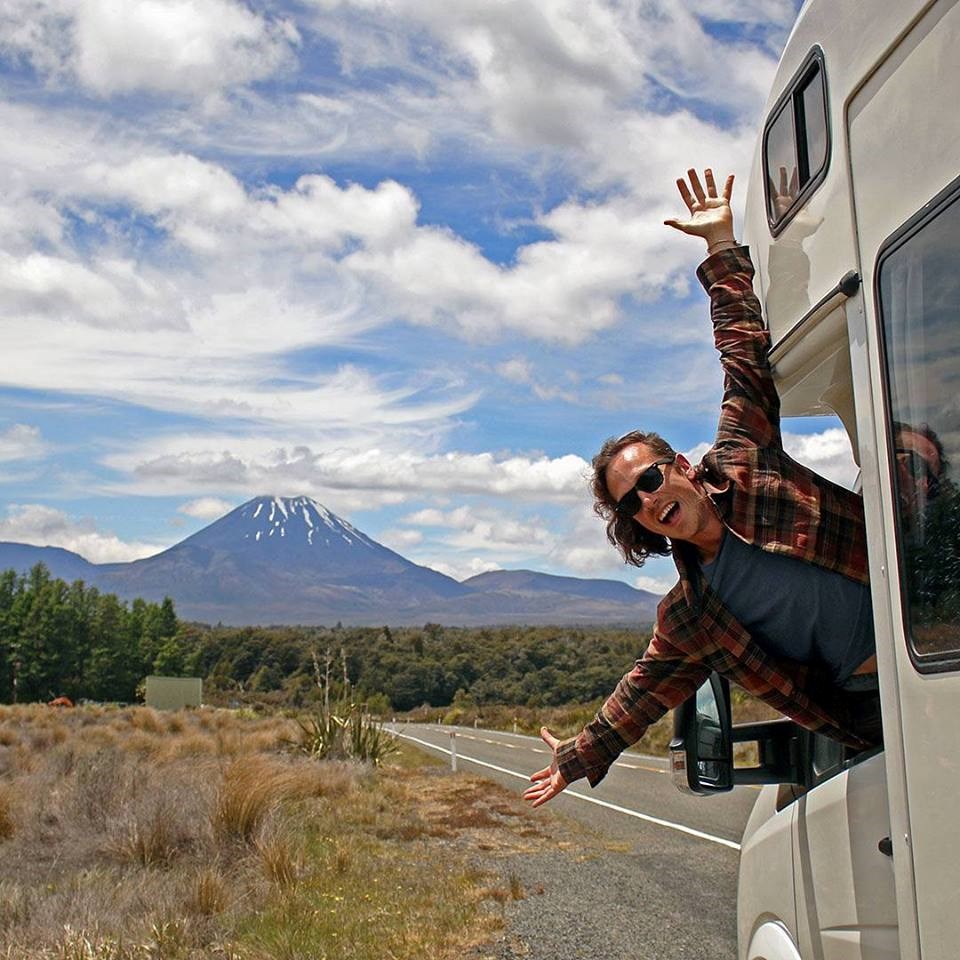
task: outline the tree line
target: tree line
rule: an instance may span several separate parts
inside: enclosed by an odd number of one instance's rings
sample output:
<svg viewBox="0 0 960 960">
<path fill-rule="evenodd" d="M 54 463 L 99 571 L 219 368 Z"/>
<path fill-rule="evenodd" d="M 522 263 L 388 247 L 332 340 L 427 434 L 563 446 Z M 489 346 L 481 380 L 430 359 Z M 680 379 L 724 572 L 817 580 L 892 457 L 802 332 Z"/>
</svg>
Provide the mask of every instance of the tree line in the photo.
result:
<svg viewBox="0 0 960 960">
<path fill-rule="evenodd" d="M 465 628 L 427 624 L 422 627 L 211 627 L 192 625 L 184 632 L 196 646 L 196 660 L 209 695 L 242 702 L 259 701 L 300 708 L 319 697 L 369 703 L 374 709 L 403 711 L 426 705 L 444 707 L 454 703 L 554 706 L 593 700 L 607 694 L 644 649 L 648 635 L 645 629 L 579 628 L 532 626 Z"/>
<path fill-rule="evenodd" d="M 178 621 L 171 598 L 158 604 L 136 599 L 129 604 L 78 581 L 70 584 L 52 577 L 41 563 L 24 576 L 9 570 L 0 575 L 0 702 L 48 700 L 59 695 L 130 703 L 147 674 L 202 677 L 208 702 L 257 702 L 300 709 L 321 698 L 369 703 L 374 709 L 403 711 L 424 705 L 444 707 L 457 702 L 542 707 L 589 701 L 606 695 L 644 649 L 648 635 L 646 628 L 594 628 L 527 626 L 464 628 L 427 624 L 422 627 L 238 627 Z"/>
<path fill-rule="evenodd" d="M 11 569 L 0 574 L 0 703 L 43 701 L 62 696 L 110 701 L 132 702 L 136 698 L 138 686 L 149 672 L 166 673 L 170 667 L 181 671 L 185 665 L 176 636 L 179 625 L 171 598 L 157 604 L 138 599 L 129 604 L 78 581 L 71 584 L 52 577 L 44 564 L 37 564 L 24 576 Z"/>
</svg>

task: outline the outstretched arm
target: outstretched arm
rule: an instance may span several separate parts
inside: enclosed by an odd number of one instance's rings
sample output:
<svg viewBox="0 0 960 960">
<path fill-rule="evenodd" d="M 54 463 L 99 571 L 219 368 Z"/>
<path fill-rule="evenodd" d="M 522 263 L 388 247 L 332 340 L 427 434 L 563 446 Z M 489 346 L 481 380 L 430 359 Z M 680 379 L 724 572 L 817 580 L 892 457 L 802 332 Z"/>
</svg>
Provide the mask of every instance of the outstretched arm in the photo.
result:
<svg viewBox="0 0 960 960">
<path fill-rule="evenodd" d="M 710 671 L 703 664 L 693 661 L 674 646 L 660 628 L 655 628 L 653 637 L 644 655 L 622 679 L 595 717 L 576 738 L 560 742 L 544 727 L 540 734 L 554 754 L 550 765 L 532 775 L 533 785 L 525 791 L 524 798 L 535 807 L 547 802 L 573 782 L 585 776 L 593 787 L 602 780 L 610 766 L 624 749 L 639 740 L 649 726 L 696 691 Z"/>
<path fill-rule="evenodd" d="M 704 171 L 705 190 L 696 171 L 691 169 L 688 173 L 689 185 L 681 178 L 677 183 L 681 197 L 689 212 L 689 218 L 664 221 L 670 226 L 689 234 L 700 236 L 706 241 L 708 256 L 698 270 L 698 277 L 710 296 L 715 342 L 724 372 L 724 392 L 715 445 L 768 447 L 781 445 L 779 401 L 768 360 L 769 334 L 763 322 L 761 308 L 752 286 L 754 271 L 746 248 L 736 246 L 730 202 L 734 177 L 728 177 L 722 194 L 718 194 L 712 171 Z"/>
</svg>

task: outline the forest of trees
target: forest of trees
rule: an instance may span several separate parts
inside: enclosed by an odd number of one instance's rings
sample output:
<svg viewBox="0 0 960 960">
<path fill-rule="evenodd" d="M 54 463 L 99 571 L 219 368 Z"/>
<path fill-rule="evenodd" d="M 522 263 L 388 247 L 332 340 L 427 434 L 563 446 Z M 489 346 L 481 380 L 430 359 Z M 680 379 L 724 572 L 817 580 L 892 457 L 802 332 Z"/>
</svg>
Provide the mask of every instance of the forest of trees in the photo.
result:
<svg viewBox="0 0 960 960">
<path fill-rule="evenodd" d="M 649 633 L 642 629 L 527 627 L 459 628 L 428 624 L 421 628 L 357 627 L 210 627 L 191 625 L 181 630 L 181 636 L 196 653 L 190 655 L 212 696 L 218 692 L 241 701 L 257 700 L 299 707 L 318 697 L 329 675 L 330 697 L 366 702 L 379 709 L 408 710 L 425 704 L 440 707 L 465 699 L 478 705 L 495 704 L 550 706 L 589 701 L 607 694 L 644 648 Z"/>
<path fill-rule="evenodd" d="M 168 597 L 161 605 L 136 599 L 129 606 L 112 594 L 104 594 L 80 581 L 71 584 L 52 578 L 44 565 L 38 563 L 25 577 L 11 570 L 0 573 L 0 703 L 50 700 L 56 696 L 112 701 L 132 702 L 136 698 L 138 686 L 148 673 L 179 673 L 185 666 L 176 636 L 179 627 L 173 603 Z"/>
<path fill-rule="evenodd" d="M 423 627 L 229 627 L 178 621 L 170 598 L 157 605 L 138 599 L 128 604 L 77 581 L 71 584 L 52 578 L 41 564 L 22 577 L 11 571 L 0 574 L 0 702 L 48 700 L 57 695 L 131 703 L 146 674 L 202 676 L 206 699 L 219 702 L 255 702 L 301 708 L 323 695 L 365 702 L 378 709 L 402 711 L 425 705 L 444 707 L 458 699 L 475 703 L 546 706 L 589 701 L 607 694 L 646 646 L 647 629 L 532 627 L 461 628 L 427 624 Z"/>
</svg>

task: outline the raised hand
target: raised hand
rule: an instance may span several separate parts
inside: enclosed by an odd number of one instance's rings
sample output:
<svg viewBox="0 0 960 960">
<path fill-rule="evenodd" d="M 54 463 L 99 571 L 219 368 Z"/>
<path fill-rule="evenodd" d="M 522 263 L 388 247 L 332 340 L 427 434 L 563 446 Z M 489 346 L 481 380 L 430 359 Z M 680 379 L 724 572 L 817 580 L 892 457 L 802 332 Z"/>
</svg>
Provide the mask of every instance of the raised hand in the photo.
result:
<svg viewBox="0 0 960 960">
<path fill-rule="evenodd" d="M 734 242 L 733 219 L 730 203 L 734 179 L 733 174 L 727 177 L 722 194 L 718 195 L 712 169 L 704 170 L 705 190 L 695 169 L 688 170 L 689 187 L 683 178 L 676 180 L 681 197 L 689 212 L 689 217 L 667 219 L 665 224 L 688 234 L 703 237 L 706 241 L 709 249 L 719 245 Z"/>
<path fill-rule="evenodd" d="M 523 798 L 530 803 L 533 807 L 537 807 L 547 802 L 566 788 L 568 784 L 557 769 L 555 756 L 553 762 L 547 767 L 531 775 L 530 779 L 534 784 L 523 793 Z M 555 754 L 560 742 L 546 727 L 542 727 L 540 731 L 541 738 Z"/>
</svg>

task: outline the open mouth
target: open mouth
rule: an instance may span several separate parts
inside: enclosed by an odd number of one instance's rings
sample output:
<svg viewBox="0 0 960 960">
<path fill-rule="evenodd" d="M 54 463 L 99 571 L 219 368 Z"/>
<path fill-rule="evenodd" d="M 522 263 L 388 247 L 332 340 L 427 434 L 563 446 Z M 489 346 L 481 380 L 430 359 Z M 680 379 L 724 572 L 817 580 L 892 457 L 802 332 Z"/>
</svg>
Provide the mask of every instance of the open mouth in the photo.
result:
<svg viewBox="0 0 960 960">
<path fill-rule="evenodd" d="M 667 504 L 661 511 L 658 517 L 658 521 L 662 524 L 669 525 L 675 518 L 679 509 L 679 506 L 676 500 Z"/>
</svg>

